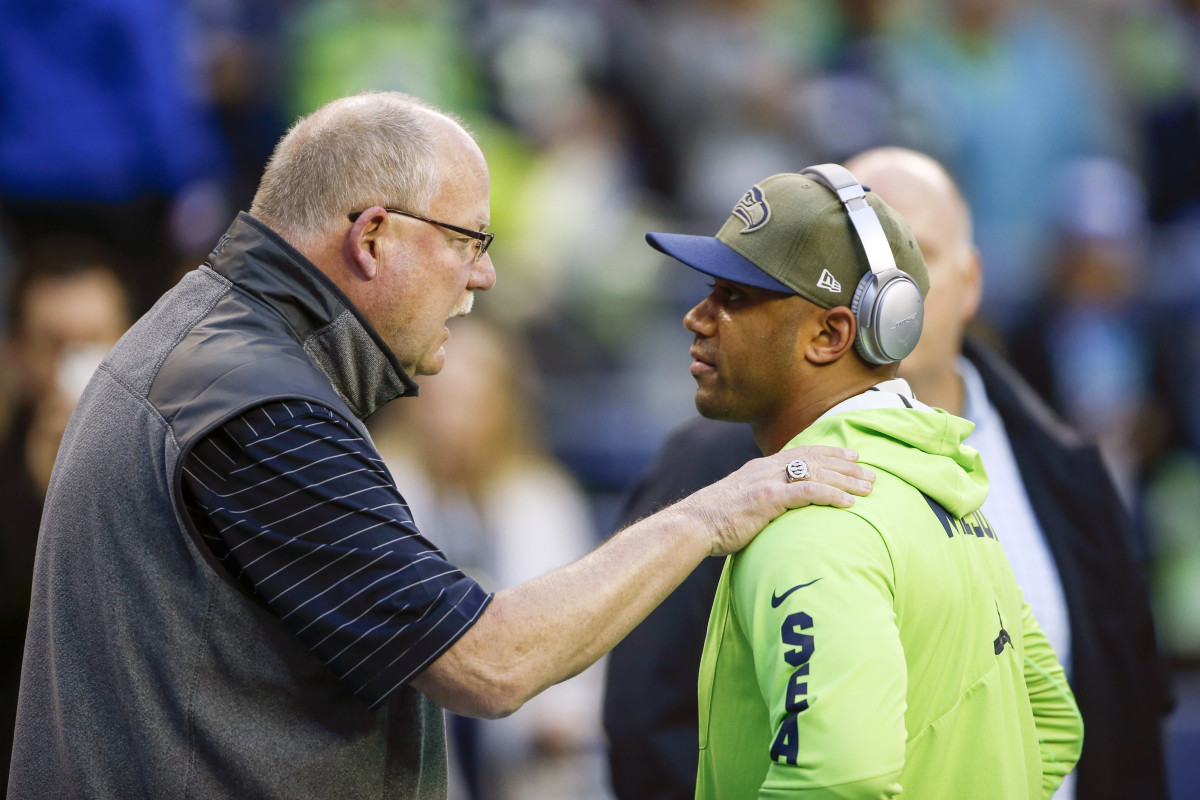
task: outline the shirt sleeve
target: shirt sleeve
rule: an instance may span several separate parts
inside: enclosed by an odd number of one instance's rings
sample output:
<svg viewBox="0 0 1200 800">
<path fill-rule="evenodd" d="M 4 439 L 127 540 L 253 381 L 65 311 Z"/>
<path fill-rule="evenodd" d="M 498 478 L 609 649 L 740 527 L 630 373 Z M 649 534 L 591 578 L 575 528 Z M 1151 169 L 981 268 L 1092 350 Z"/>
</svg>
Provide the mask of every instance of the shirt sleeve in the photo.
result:
<svg viewBox="0 0 1200 800">
<path fill-rule="evenodd" d="M 773 739 L 760 798 L 888 798 L 900 793 L 899 777 L 904 764 L 907 669 L 893 605 L 894 579 L 890 556 L 877 531 L 861 518 L 835 509 L 806 508 L 802 526 L 795 511 L 782 516 L 734 561 L 732 579 L 735 613 L 752 646 L 758 684 L 768 710 Z"/>
<path fill-rule="evenodd" d="M 1081 754 L 1084 730 L 1083 721 L 1063 668 L 1028 603 L 1023 603 L 1024 676 L 1032 709 L 1042 763 L 1042 797 L 1048 800 L 1055 792 L 1067 774 L 1073 769 Z"/>
<path fill-rule="evenodd" d="M 229 421 L 199 442 L 185 458 L 183 489 L 189 515 L 216 558 L 334 671 L 345 686 L 374 709 L 444 652 L 474 624 L 492 597 L 449 562 L 418 531 L 403 499 L 373 446 L 329 408 L 302 401 L 286 401 L 259 406 Z"/>
</svg>

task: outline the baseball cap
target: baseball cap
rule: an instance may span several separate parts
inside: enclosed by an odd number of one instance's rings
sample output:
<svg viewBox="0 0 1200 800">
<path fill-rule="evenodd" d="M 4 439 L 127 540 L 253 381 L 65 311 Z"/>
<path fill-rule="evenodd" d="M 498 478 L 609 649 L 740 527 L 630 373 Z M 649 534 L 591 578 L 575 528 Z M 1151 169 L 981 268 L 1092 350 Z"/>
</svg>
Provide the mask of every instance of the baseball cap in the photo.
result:
<svg viewBox="0 0 1200 800">
<path fill-rule="evenodd" d="M 645 235 L 650 246 L 701 272 L 718 278 L 773 291 L 797 294 L 822 307 L 850 306 L 857 286 L 871 267 L 848 213 L 833 190 L 800 173 L 781 173 L 769 177 L 752 186 L 740 199 L 715 237 L 652 232 Z M 930 288 L 925 262 L 906 220 L 868 189 L 866 199 L 878 217 L 899 270 L 911 276 L 924 298 Z"/>
</svg>

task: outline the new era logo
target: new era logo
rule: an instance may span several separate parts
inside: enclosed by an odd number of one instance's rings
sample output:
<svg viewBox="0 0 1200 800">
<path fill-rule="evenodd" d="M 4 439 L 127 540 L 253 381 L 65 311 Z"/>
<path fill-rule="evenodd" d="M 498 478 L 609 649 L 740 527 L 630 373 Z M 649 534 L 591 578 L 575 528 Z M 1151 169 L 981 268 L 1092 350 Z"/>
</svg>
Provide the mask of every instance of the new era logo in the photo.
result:
<svg viewBox="0 0 1200 800">
<path fill-rule="evenodd" d="M 824 269 L 816 285 L 829 291 L 836 293 L 841 292 L 841 285 L 827 269 Z"/>
</svg>

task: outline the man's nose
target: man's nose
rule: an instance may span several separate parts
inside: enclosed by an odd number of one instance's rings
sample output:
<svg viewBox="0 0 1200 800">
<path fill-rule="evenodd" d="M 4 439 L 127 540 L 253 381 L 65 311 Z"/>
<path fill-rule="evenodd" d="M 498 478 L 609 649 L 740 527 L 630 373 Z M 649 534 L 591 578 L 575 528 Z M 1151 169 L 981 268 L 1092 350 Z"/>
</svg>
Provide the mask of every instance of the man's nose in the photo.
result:
<svg viewBox="0 0 1200 800">
<path fill-rule="evenodd" d="M 685 314 L 683 320 L 684 328 L 695 334 L 706 337 L 712 335 L 714 328 L 714 316 L 711 309 L 710 296 L 704 299 Z"/>
<path fill-rule="evenodd" d="M 497 276 L 490 253 L 484 253 L 482 257 L 473 264 L 470 282 L 468 284 L 468 289 L 488 290 L 496 284 Z"/>
</svg>

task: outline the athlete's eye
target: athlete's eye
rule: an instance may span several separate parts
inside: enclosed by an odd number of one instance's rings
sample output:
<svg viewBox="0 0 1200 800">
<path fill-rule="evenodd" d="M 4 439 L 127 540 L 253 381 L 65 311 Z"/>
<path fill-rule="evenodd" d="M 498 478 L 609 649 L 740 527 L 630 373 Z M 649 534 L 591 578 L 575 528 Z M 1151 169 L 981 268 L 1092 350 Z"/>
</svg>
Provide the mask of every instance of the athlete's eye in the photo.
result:
<svg viewBox="0 0 1200 800">
<path fill-rule="evenodd" d="M 728 283 L 722 283 L 718 284 L 714 282 L 708 284 L 713 294 L 723 301 L 737 301 L 744 298 L 745 294 L 737 285 Z"/>
</svg>

